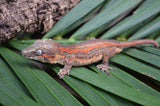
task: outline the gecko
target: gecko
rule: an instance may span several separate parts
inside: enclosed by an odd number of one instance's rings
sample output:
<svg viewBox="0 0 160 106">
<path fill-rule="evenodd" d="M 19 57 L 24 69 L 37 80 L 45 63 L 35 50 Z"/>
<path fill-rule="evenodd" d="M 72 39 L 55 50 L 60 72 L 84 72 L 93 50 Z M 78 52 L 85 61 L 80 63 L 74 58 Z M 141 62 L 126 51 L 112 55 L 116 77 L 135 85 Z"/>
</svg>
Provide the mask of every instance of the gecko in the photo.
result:
<svg viewBox="0 0 160 106">
<path fill-rule="evenodd" d="M 148 44 L 146 43 L 152 44 L 157 48 L 159 47 L 158 43 L 153 40 L 141 39 L 143 40 L 126 41 L 122 42 L 114 40 L 100 39 L 92 39 L 78 43 L 70 45 L 63 45 L 54 41 L 55 40 L 50 39 L 46 39 L 44 40 L 36 40 L 33 45 L 23 50 L 22 51 L 22 55 L 27 58 L 53 64 L 60 63 L 58 64 L 64 65 L 64 68 L 59 70 L 58 75 L 60 79 L 64 77 L 65 74 L 69 75 L 69 72 L 72 66 L 81 66 L 88 65 L 92 63 L 98 62 L 98 61 L 102 60 L 102 64 L 97 65 L 97 68 L 103 72 L 105 71 L 109 76 L 109 72 L 108 69 L 111 70 L 115 70 L 115 69 L 109 66 L 109 59 L 117 53 L 119 53 L 125 48 L 141 44 Z"/>
</svg>

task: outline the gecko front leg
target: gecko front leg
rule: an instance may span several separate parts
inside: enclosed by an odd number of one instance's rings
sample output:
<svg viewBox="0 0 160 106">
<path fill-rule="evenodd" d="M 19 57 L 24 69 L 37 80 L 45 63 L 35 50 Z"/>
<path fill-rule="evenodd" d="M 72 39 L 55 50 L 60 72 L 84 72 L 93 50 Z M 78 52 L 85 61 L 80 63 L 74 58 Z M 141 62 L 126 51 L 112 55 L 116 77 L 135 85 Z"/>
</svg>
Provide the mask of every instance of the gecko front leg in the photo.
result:
<svg viewBox="0 0 160 106">
<path fill-rule="evenodd" d="M 64 76 L 64 75 L 68 74 L 66 75 L 69 75 L 69 72 L 72 66 L 73 65 L 65 65 L 63 69 L 60 69 L 57 75 L 58 75 L 61 80 Z"/>
<path fill-rule="evenodd" d="M 64 76 L 65 75 L 67 75 L 65 74 L 69 75 L 69 72 L 72 66 L 74 61 L 74 57 L 69 57 L 71 58 L 67 57 L 66 56 L 65 64 L 64 68 L 59 70 L 58 74 L 57 74 L 61 80 Z"/>
</svg>

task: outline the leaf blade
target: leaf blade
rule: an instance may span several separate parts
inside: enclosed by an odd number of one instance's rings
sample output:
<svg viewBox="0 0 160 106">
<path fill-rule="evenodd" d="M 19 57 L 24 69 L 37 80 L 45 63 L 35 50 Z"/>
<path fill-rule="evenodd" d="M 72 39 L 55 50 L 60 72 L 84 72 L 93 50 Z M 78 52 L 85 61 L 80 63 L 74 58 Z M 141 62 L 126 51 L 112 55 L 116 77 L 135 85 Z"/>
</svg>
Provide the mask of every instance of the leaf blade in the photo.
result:
<svg viewBox="0 0 160 106">
<path fill-rule="evenodd" d="M 30 98 L 24 94 L 22 93 L 24 92 L 22 92 L 13 86 L 12 84 L 5 80 L 1 78 L 0 79 L 0 103 L 2 103 L 4 105 L 17 106 L 21 105 L 30 106 L 28 105 L 32 106 L 35 105 L 33 106 L 38 106 L 38 104 Z"/>
<path fill-rule="evenodd" d="M 112 76 L 106 77 L 106 75 L 103 76 L 87 70 L 88 69 L 80 68 L 73 68 L 71 69 L 75 71 L 71 71 L 70 74 L 74 76 L 75 76 L 75 77 L 87 82 L 104 90 L 120 96 L 124 98 L 132 101 L 143 105 L 147 105 L 152 104 L 157 105 L 160 103 L 158 102 L 160 98 L 155 97 L 143 92 L 143 91 L 138 90 L 134 88 L 130 88 L 129 86 L 126 86 L 123 84 L 115 82 L 117 81 L 113 81 L 110 77 Z M 154 100 L 152 99 L 151 101 L 151 98 L 154 98 Z M 117 85 L 118 83 L 118 88 L 117 89 Z M 69 76 L 65 76 L 63 77 L 67 77 Z"/>
<path fill-rule="evenodd" d="M 48 38 L 54 35 L 55 35 L 61 31 L 62 31 L 66 28 L 73 24 L 78 20 L 82 18 L 95 8 L 103 2 L 105 0 L 97 0 L 99 1 L 95 0 L 84 0 L 82 1 L 76 6 L 67 14 L 50 30 L 43 38 L 44 39 Z"/>
<path fill-rule="evenodd" d="M 128 41 L 139 39 L 145 37 L 150 34 L 159 30 L 160 28 L 160 17 L 157 17 L 157 18 L 153 20 L 153 21 L 146 25 L 142 28 L 129 38 L 128 37 Z"/>
<path fill-rule="evenodd" d="M 6 48 L 2 47 L 0 49 L 1 56 L 2 55 L 13 69 L 18 76 L 22 81 L 31 93 L 34 98 L 38 101 L 38 103 L 45 105 L 62 105 L 60 104 L 66 105 L 69 103 L 73 103 L 73 105 L 82 105 L 68 93 L 67 92 L 68 97 L 68 100 L 70 100 L 70 102 L 63 100 L 63 95 L 61 98 L 57 98 L 59 94 L 60 96 L 61 94 L 59 93 L 63 92 L 63 93 L 66 97 L 66 94 L 64 94 L 64 90 L 66 93 L 66 90 L 62 87 L 58 86 L 58 85 L 54 80 L 54 83 L 52 78 L 48 78 L 51 77 L 44 72 L 45 71 L 40 70 L 34 66 L 34 65 L 30 63 L 30 61 L 11 51 Z M 57 91 L 53 88 L 57 86 L 59 87 L 59 91 Z M 22 68 L 23 70 L 23 71 L 21 70 Z M 18 67 L 16 66 L 19 65 Z M 18 65 L 17 63 L 18 61 Z M 61 92 L 59 92 L 60 90 Z"/>
<path fill-rule="evenodd" d="M 157 0 L 147 0 L 149 1 L 145 1 L 135 12 L 135 14 L 131 15 L 133 16 L 128 17 L 122 21 L 120 22 L 111 29 L 109 30 L 104 34 L 103 34 L 101 38 L 103 39 L 106 38 L 110 38 L 115 36 L 123 32 L 124 31 L 125 31 L 134 26 L 135 26 L 140 23 L 146 20 L 154 15 L 159 13 L 160 9 L 160 2 Z"/>
<path fill-rule="evenodd" d="M 84 25 L 69 38 L 76 38 L 83 35 L 87 34 L 92 31 L 98 28 L 99 27 L 100 27 L 114 19 L 119 15 L 136 4 L 137 2 L 138 4 L 139 0 L 123 0 L 117 1 L 113 3 L 112 3 L 114 0 L 113 1 L 111 0 L 109 4 L 106 4 L 106 8 L 102 11 L 96 16 Z M 120 8 L 122 9 L 119 9 Z"/>
</svg>

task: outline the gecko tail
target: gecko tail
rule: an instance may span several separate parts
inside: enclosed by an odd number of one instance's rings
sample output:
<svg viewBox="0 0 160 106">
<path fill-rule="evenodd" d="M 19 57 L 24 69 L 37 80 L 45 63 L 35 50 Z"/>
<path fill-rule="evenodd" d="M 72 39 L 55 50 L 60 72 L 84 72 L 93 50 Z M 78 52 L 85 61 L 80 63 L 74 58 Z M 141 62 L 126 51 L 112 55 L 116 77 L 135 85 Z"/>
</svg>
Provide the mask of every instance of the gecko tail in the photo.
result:
<svg viewBox="0 0 160 106">
<path fill-rule="evenodd" d="M 122 47 L 129 47 L 142 44 L 153 44 L 155 48 L 159 48 L 159 44 L 153 40 L 133 40 L 135 41 L 131 41 L 121 42 L 120 45 Z"/>
</svg>

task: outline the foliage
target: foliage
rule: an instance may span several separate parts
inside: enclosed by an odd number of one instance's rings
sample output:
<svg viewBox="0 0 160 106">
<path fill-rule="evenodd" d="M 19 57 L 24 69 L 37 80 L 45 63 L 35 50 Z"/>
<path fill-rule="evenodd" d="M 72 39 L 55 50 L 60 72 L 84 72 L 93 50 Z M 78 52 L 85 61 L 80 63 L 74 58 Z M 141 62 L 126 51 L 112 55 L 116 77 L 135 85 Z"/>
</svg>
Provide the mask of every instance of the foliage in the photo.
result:
<svg viewBox="0 0 160 106">
<path fill-rule="evenodd" d="M 34 39 L 24 40 L 20 40 L 19 38 L 11 40 L 11 41 L 0 46 L 0 53 L 1 57 L 0 60 L 0 104 L 5 105 L 35 105 L 42 105 L 46 106 L 55 105 L 104 105 L 115 105 L 113 106 L 122 105 L 132 105 L 136 104 L 145 105 L 160 105 L 160 93 L 156 90 L 160 84 L 160 49 L 153 48 L 151 45 L 146 45 L 136 46 L 132 48 L 125 49 L 122 53 L 116 55 L 110 59 L 110 65 L 118 70 L 114 71 L 109 71 L 112 74 L 109 76 L 102 72 L 94 66 L 99 63 L 97 63 L 82 67 L 71 67 L 70 76 L 65 76 L 62 80 L 78 94 L 78 97 L 72 94 L 59 83 L 56 78 L 52 78 L 53 74 L 45 72 L 47 71 L 38 67 L 32 61 L 25 58 L 20 54 L 14 51 L 25 49 L 34 42 Z M 159 33 L 160 35 L 160 18 L 159 14 L 160 10 L 160 4 L 159 0 L 147 0 L 143 1 L 137 0 L 112 0 L 108 1 L 102 0 L 83 0 L 59 21 L 47 34 L 43 36 L 43 39 L 47 39 L 52 37 L 58 42 L 64 44 L 69 44 L 74 43 L 94 37 L 103 39 L 110 38 L 118 40 L 129 40 L 129 41 L 137 39 L 153 39 L 160 43 Z M 58 65 L 44 64 L 56 73 L 63 67 Z M 96 16 L 92 16 L 96 13 Z M 147 84 L 151 82 L 153 84 Z M 152 86 L 156 85 L 156 87 Z"/>
</svg>

